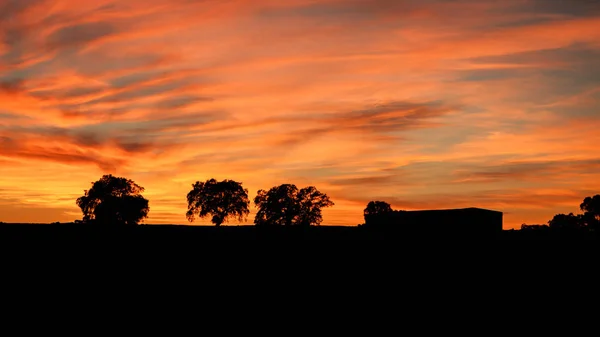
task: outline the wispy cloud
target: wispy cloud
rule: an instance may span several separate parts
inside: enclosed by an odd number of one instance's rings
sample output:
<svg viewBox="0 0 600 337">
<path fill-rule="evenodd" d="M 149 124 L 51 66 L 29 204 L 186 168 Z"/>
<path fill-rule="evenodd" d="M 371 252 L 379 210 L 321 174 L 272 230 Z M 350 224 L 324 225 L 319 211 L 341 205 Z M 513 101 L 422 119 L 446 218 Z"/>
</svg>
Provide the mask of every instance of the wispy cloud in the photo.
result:
<svg viewBox="0 0 600 337">
<path fill-rule="evenodd" d="M 73 200 L 94 180 L 108 172 L 129 177 L 144 186 L 151 201 L 150 222 L 185 222 L 185 196 L 194 181 L 210 178 L 242 180 L 251 192 L 281 183 L 312 184 L 334 197 L 337 206 L 324 212 L 326 224 L 355 224 L 362 221 L 362 209 L 370 199 L 385 199 L 398 208 L 481 206 L 504 210 L 507 229 L 525 222 L 543 223 L 555 213 L 574 211 L 582 198 L 600 188 L 592 173 L 598 170 L 597 152 L 600 100 L 600 4 L 594 1 L 514 0 L 497 2 L 424 0 L 279 1 L 99 0 L 0 0 L 0 221 L 13 221 L 26 212 L 28 221 L 71 220 L 79 215 Z"/>
</svg>

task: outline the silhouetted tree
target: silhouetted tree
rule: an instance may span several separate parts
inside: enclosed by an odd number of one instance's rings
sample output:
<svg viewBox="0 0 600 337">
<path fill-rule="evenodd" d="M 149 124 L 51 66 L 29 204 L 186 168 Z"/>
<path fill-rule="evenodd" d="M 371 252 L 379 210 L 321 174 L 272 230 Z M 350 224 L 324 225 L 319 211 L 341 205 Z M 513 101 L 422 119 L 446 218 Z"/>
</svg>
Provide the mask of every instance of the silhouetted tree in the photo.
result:
<svg viewBox="0 0 600 337">
<path fill-rule="evenodd" d="M 600 195 L 596 195 L 592 197 L 586 197 L 580 205 L 580 209 L 585 212 L 582 216 L 583 220 L 589 228 L 595 231 L 600 230 Z"/>
<path fill-rule="evenodd" d="M 283 184 L 266 191 L 261 189 L 257 193 L 257 195 L 254 199 L 255 206 L 258 207 L 258 211 L 255 217 L 255 225 L 292 225 L 293 220 L 299 214 L 299 208 L 295 198 L 298 192 L 298 188 L 292 184 Z"/>
<path fill-rule="evenodd" d="M 249 204 L 248 190 L 243 188 L 241 183 L 231 180 L 224 180 L 219 182 L 213 178 L 204 182 L 197 182 L 193 184 L 193 189 L 187 194 L 188 210 L 186 214 L 187 218 L 190 222 L 194 221 L 196 215 L 202 218 L 212 214 L 211 222 L 217 226 L 219 226 L 231 217 L 237 218 L 240 222 L 245 220 L 249 212 L 248 206 Z"/>
<path fill-rule="evenodd" d="M 551 229 L 560 230 L 572 231 L 579 230 L 584 227 L 584 223 L 583 223 L 581 215 L 575 215 L 572 213 L 567 214 L 556 214 L 552 220 L 548 221 L 549 226 Z"/>
<path fill-rule="evenodd" d="M 104 175 L 100 180 L 93 182 L 91 190 L 85 190 L 84 196 L 78 198 L 76 202 L 83 212 L 83 222 L 88 223 L 97 223 L 107 225 L 137 225 L 139 222 L 147 217 L 149 210 L 149 202 L 141 194 L 145 189 L 138 185 L 133 181 L 125 178 L 117 177 L 110 175 Z"/>
<path fill-rule="evenodd" d="M 392 212 L 392 208 L 390 204 L 386 202 L 382 201 L 370 201 L 367 205 L 367 206 L 364 210 L 364 215 L 365 223 L 370 223 L 373 216 L 390 212 Z"/>
<path fill-rule="evenodd" d="M 329 207 L 334 205 L 327 195 L 320 192 L 313 186 L 306 187 L 300 190 L 293 184 L 282 184 L 282 185 L 274 187 L 267 191 L 263 190 L 259 190 L 254 200 L 255 206 L 259 208 L 254 221 L 256 225 L 283 225 L 287 226 L 296 225 L 306 226 L 315 225 L 319 225 L 322 221 L 322 216 L 321 209 L 325 207 Z"/>
<path fill-rule="evenodd" d="M 327 195 L 320 192 L 313 185 L 302 189 L 297 193 L 296 199 L 299 205 L 299 213 L 296 222 L 297 224 L 302 226 L 319 225 L 322 221 L 322 214 L 321 209 L 325 207 L 330 207 L 334 205 Z"/>
<path fill-rule="evenodd" d="M 596 195 L 592 197 L 586 197 L 583 202 L 583 203 L 579 205 L 581 210 L 587 213 L 591 213 L 595 218 L 600 219 L 600 195 Z"/>
</svg>

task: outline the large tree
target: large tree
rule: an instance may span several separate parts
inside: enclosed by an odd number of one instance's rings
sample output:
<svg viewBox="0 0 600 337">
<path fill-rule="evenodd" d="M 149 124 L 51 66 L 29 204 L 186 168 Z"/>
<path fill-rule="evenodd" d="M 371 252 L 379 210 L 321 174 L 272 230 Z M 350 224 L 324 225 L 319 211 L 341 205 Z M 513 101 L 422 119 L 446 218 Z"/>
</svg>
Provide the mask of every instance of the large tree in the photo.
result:
<svg viewBox="0 0 600 337">
<path fill-rule="evenodd" d="M 95 223 L 107 225 L 136 225 L 142 220 L 147 218 L 149 210 L 149 202 L 141 194 L 145 189 L 138 185 L 133 181 L 125 178 L 109 175 L 105 175 L 99 180 L 92 183 L 92 189 L 84 191 L 84 196 L 78 198 L 76 202 L 83 212 L 83 223 Z"/>
<path fill-rule="evenodd" d="M 299 213 L 297 219 L 297 224 L 302 226 L 319 225 L 322 221 L 322 208 L 334 206 L 334 204 L 327 195 L 320 192 L 313 186 L 309 186 L 300 190 L 296 196 L 299 208 Z"/>
<path fill-rule="evenodd" d="M 259 190 L 254 200 L 255 206 L 259 208 L 254 221 L 256 225 L 283 225 L 287 226 L 296 225 L 304 226 L 319 225 L 322 221 L 322 208 L 335 205 L 326 194 L 320 192 L 313 186 L 309 186 L 299 190 L 294 184 L 282 184 L 267 191 L 263 190 Z"/>
<path fill-rule="evenodd" d="M 364 210 L 364 215 L 365 223 L 369 223 L 371 219 L 375 216 L 379 214 L 383 214 L 385 213 L 392 212 L 392 208 L 390 204 L 386 202 L 382 201 L 370 201 L 367 205 L 367 206 Z"/>
<path fill-rule="evenodd" d="M 298 192 L 298 188 L 292 184 L 284 184 L 274 187 L 267 191 L 261 189 L 257 193 L 257 195 L 254 199 L 255 206 L 259 208 L 254 221 L 256 225 L 292 225 L 294 218 L 298 215 L 299 209 L 298 205 L 296 201 L 296 196 Z"/>
<path fill-rule="evenodd" d="M 190 222 L 194 221 L 196 216 L 203 218 L 212 214 L 211 222 L 217 226 L 219 226 L 231 217 L 237 218 L 240 222 L 245 220 L 249 212 L 248 208 L 249 204 L 248 190 L 243 188 L 241 183 L 231 180 L 218 181 L 214 179 L 210 179 L 205 182 L 197 182 L 192 185 L 193 189 L 187 194 L 188 208 L 186 215 Z"/>
</svg>

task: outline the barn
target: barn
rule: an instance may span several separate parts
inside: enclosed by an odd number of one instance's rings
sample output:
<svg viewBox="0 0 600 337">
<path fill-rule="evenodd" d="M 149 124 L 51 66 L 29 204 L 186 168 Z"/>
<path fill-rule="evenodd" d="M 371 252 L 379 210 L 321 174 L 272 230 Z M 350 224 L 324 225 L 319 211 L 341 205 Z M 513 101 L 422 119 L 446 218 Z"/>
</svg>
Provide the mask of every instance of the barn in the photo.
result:
<svg viewBox="0 0 600 337">
<path fill-rule="evenodd" d="M 471 208 L 455 209 L 426 210 L 404 211 L 395 211 L 371 216 L 366 220 L 365 227 L 377 229 L 434 234 L 493 234 L 500 233 L 503 228 L 503 213 L 498 211 L 484 209 L 472 207 Z"/>
</svg>

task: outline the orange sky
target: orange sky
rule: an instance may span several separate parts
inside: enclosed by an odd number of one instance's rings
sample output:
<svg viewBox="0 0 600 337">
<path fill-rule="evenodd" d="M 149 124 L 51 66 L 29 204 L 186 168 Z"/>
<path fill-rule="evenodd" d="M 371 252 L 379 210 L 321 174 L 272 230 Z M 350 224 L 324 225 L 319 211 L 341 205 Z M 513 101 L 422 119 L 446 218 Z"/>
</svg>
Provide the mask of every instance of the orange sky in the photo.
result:
<svg viewBox="0 0 600 337">
<path fill-rule="evenodd" d="M 505 228 L 519 227 L 523 223 L 545 223 L 556 213 L 576 212 L 584 197 L 600 193 L 598 145 L 600 141 L 600 2 L 580 0 L 443 1 L 439 0 L 230 0 L 226 1 L 156 0 L 0 0 L 0 222 L 62 222 L 82 218 L 74 200 L 104 173 L 127 177 L 146 188 L 144 196 L 150 200 L 150 223 L 185 223 L 186 195 L 195 180 L 228 178 L 243 182 L 253 198 L 257 190 L 283 183 L 311 185 L 328 194 L 337 205 L 324 211 L 324 224 L 361 224 L 363 210 L 369 200 L 387 200 L 396 209 L 479 207 L 504 211 Z"/>
</svg>

